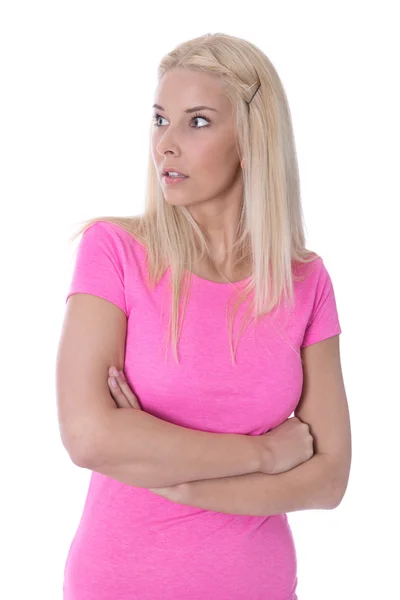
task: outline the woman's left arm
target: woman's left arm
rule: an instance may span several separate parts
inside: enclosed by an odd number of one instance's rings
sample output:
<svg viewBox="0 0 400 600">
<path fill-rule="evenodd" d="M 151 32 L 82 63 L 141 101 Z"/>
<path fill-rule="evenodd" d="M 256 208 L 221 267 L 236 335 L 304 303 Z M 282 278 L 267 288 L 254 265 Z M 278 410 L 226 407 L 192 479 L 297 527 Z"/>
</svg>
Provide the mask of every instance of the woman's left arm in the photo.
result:
<svg viewBox="0 0 400 600">
<path fill-rule="evenodd" d="M 302 396 L 294 415 L 310 425 L 313 435 L 315 452 L 311 459 L 288 471 L 275 474 L 253 473 L 236 476 L 187 482 L 166 488 L 157 488 L 149 490 L 178 503 L 223 513 L 262 516 L 312 509 L 333 509 L 339 505 L 345 493 L 348 481 L 351 461 L 351 436 L 349 414 L 340 364 L 338 335 L 308 346 L 303 349 L 304 381 Z M 118 406 L 131 406 L 120 390 L 109 388 Z"/>
<path fill-rule="evenodd" d="M 286 472 L 275 474 L 254 473 L 222 478 L 202 480 L 184 483 L 170 488 L 159 488 L 150 490 L 177 503 L 222 513 L 255 516 L 264 516 L 311 509 L 334 509 L 338 504 L 338 484 L 336 479 L 334 466 L 327 455 L 321 454 L 315 454 L 311 459 Z"/>
<path fill-rule="evenodd" d="M 295 410 L 295 416 L 309 425 L 314 441 L 314 455 L 308 460 L 288 471 L 275 474 L 253 473 L 232 477 L 184 483 L 182 489 L 175 491 L 188 505 L 215 511 L 236 514 L 263 516 L 310 509 L 332 509 L 337 507 L 343 499 L 348 484 L 351 462 L 351 432 L 349 411 L 341 367 L 339 347 L 339 334 L 307 346 L 302 351 L 303 375 L 303 386 L 301 398 Z"/>
</svg>

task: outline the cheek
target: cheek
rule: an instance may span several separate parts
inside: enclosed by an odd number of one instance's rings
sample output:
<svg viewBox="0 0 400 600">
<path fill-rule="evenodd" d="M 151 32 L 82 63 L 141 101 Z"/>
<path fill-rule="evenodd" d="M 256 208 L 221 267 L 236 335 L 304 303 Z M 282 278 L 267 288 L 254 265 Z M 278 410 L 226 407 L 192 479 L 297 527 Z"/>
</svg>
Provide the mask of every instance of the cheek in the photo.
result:
<svg viewBox="0 0 400 600">
<path fill-rule="evenodd" d="M 200 140 L 194 145 L 187 163 L 191 165 L 192 171 L 195 174 L 203 171 L 209 174 L 214 173 L 221 173 L 221 169 L 226 165 L 226 157 L 227 159 L 226 149 L 223 145 L 204 139 L 205 140 Z"/>
<path fill-rule="evenodd" d="M 160 154 L 158 154 L 156 149 L 157 147 L 157 143 L 154 137 L 153 137 L 151 141 L 150 149 L 152 158 L 155 165 L 157 165 L 157 163 L 160 163 L 162 158 Z"/>
</svg>

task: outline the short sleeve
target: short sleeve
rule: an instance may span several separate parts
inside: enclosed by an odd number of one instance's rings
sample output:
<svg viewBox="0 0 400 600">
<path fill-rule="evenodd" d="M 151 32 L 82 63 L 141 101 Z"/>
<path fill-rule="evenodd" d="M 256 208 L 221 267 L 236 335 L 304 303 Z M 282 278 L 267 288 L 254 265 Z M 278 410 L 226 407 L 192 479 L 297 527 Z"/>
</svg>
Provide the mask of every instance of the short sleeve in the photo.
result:
<svg viewBox="0 0 400 600">
<path fill-rule="evenodd" d="M 313 307 L 305 332 L 303 341 L 301 348 L 305 347 L 341 333 L 342 332 L 339 320 L 334 290 L 331 278 L 321 257 L 320 259 L 320 268 L 315 291 Z"/>
<path fill-rule="evenodd" d="M 72 294 L 79 293 L 91 294 L 102 298 L 116 305 L 128 315 L 125 292 L 124 279 L 123 247 L 112 223 L 96 221 L 84 231 L 77 246 L 76 257 L 71 281 L 66 301 Z"/>
</svg>

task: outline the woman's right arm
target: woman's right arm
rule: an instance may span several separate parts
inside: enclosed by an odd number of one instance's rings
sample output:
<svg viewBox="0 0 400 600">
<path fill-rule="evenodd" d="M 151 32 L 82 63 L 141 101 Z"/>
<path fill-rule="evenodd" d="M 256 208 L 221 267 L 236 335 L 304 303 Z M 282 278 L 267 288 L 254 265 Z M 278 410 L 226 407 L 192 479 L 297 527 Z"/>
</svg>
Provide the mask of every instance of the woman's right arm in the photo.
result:
<svg viewBox="0 0 400 600">
<path fill-rule="evenodd" d="M 109 476 L 129 485 L 150 488 L 170 486 L 192 481 L 240 475 L 261 471 L 265 464 L 265 447 L 258 436 L 206 432 L 189 429 L 160 419 L 143 411 L 117 408 L 107 385 L 109 366 L 114 365 L 119 369 L 124 369 L 124 359 L 127 319 L 123 311 L 114 304 L 94 295 L 77 293 L 69 297 L 57 357 L 57 369 L 56 376 L 58 417 L 62 442 L 74 463 L 80 466 Z"/>
</svg>

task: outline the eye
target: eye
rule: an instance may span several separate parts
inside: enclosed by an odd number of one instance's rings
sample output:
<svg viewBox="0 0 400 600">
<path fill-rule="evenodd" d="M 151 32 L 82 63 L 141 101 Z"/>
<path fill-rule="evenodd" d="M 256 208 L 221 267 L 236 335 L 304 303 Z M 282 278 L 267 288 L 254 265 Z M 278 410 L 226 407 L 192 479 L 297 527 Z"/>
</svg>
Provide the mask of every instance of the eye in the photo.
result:
<svg viewBox="0 0 400 600">
<path fill-rule="evenodd" d="M 156 127 L 160 127 L 160 124 L 159 126 L 158 121 L 161 117 L 161 119 L 165 118 L 163 117 L 162 116 L 158 114 L 154 114 L 153 117 L 154 126 Z"/>
<path fill-rule="evenodd" d="M 194 115 L 191 120 L 192 121 L 199 119 L 205 120 L 207 124 L 200 127 L 193 127 L 194 129 L 198 129 L 205 128 L 210 126 L 210 122 L 209 119 L 200 113 Z M 158 122 L 159 119 L 163 119 L 165 118 L 160 115 L 156 113 L 153 116 L 153 118 L 154 126 L 158 128 L 161 126 Z"/>
<path fill-rule="evenodd" d="M 209 119 L 200 113 L 196 113 L 198 114 L 195 114 L 192 120 L 198 119 L 202 119 L 206 121 L 207 123 L 207 125 L 202 126 L 201 128 L 209 127 L 210 126 L 210 122 Z M 198 127 L 194 127 L 197 129 L 199 129 Z"/>
</svg>

